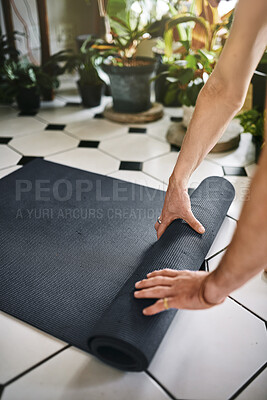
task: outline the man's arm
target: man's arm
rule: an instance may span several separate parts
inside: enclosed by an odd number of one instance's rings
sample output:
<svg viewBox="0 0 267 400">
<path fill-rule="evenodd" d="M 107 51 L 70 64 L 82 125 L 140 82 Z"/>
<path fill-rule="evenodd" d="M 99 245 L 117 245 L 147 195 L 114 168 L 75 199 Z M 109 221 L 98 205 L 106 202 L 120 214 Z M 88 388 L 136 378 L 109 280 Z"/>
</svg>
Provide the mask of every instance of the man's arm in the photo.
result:
<svg viewBox="0 0 267 400">
<path fill-rule="evenodd" d="M 187 189 L 188 181 L 191 175 L 206 155 L 214 146 L 223 133 L 229 123 L 242 106 L 254 71 L 267 45 L 267 0 L 254 0 L 253 5 L 250 0 L 239 0 L 235 13 L 233 25 L 228 39 L 215 69 L 200 93 L 198 97 L 195 110 L 169 183 L 161 216 L 162 223 L 155 226 L 159 238 L 174 219 L 183 218 L 194 229 L 200 233 L 204 233 L 204 229 L 192 214 Z"/>
<path fill-rule="evenodd" d="M 163 299 L 167 298 L 169 307 L 183 309 L 204 309 L 223 302 L 226 296 L 239 287 L 267 266 L 267 146 L 265 146 L 260 159 L 259 165 L 251 186 L 249 194 L 249 198 L 244 207 L 241 214 L 234 237 L 230 245 L 217 269 L 211 273 L 167 270 L 155 271 L 148 275 L 146 279 L 137 283 L 135 295 L 136 298 L 151 298 L 160 299 L 154 304 L 143 311 L 145 315 L 152 315 L 165 309 Z"/>
<path fill-rule="evenodd" d="M 203 309 L 222 302 L 228 294 L 240 286 L 267 266 L 267 145 L 262 152 L 257 172 L 253 178 L 249 193 L 249 198 L 245 204 L 233 239 L 220 264 L 213 273 L 165 270 L 152 272 L 142 281 L 136 283 L 135 298 L 152 298 L 159 299 L 151 306 L 143 310 L 145 315 L 152 315 L 165 309 L 163 299 L 167 298 L 169 307 L 184 309 Z M 238 82 L 231 81 L 237 93 L 235 108 L 229 100 L 229 110 L 237 109 L 238 98 L 243 98 L 254 68 L 257 64 L 266 45 L 267 33 L 267 3 L 263 0 L 257 0 L 253 3 L 254 13 L 251 20 L 250 16 L 252 11 L 249 6 L 249 0 L 240 0 L 233 28 L 226 48 L 223 54 L 223 64 L 221 58 L 217 66 L 215 79 L 220 76 L 222 80 L 221 69 L 227 70 L 227 57 L 242 60 L 246 65 L 232 66 L 236 72 L 228 71 L 232 80 L 236 78 Z M 221 109 L 216 116 L 210 114 L 215 102 L 217 105 L 228 97 L 218 98 L 218 90 L 214 88 L 215 92 L 215 99 L 206 98 L 206 109 L 203 95 L 189 128 L 189 137 L 183 146 L 192 156 L 191 163 L 187 162 L 186 151 L 184 150 L 184 161 L 177 162 L 171 183 L 175 182 L 174 189 L 168 189 L 169 197 L 165 214 L 168 218 L 169 207 L 173 205 L 174 215 L 169 215 L 169 224 L 173 218 L 183 218 L 180 214 L 182 208 L 175 210 L 175 200 L 186 200 L 190 206 L 189 198 L 181 197 L 183 188 L 192 172 L 213 144 L 214 137 L 219 138 L 223 121 L 233 114 L 223 105 L 224 118 L 221 119 Z M 204 127 L 201 112 L 206 112 L 204 119 L 211 117 L 211 124 L 215 130 L 209 130 L 210 137 L 204 133 L 205 143 L 200 143 L 199 136 L 193 128 L 198 126 L 197 122 L 200 121 L 200 126 Z M 244 48 L 246 41 L 240 38 L 237 31 L 238 26 L 245 35 L 244 29 L 249 29 L 251 22 L 258 25 L 251 28 L 250 35 L 254 33 L 255 48 L 252 39 L 248 41 L 249 52 Z M 234 49 L 238 47 L 238 43 L 233 39 L 233 34 L 241 40 L 240 48 L 248 57 L 241 56 L 237 57 Z M 231 86 L 227 82 L 225 88 L 221 89 L 225 95 L 231 92 Z M 267 123 L 265 119 L 265 137 L 267 137 Z M 194 151 L 196 151 L 196 161 L 194 161 Z M 232 43 L 230 47 L 229 40 L 232 36 Z M 159 236 L 163 233 L 167 226 L 163 231 L 158 232 Z M 238 69 L 240 77 L 236 76 Z M 215 83 L 214 74 L 212 79 Z M 259 15 L 264 12 L 264 16 Z M 221 121 L 220 125 L 216 121 Z"/>
</svg>

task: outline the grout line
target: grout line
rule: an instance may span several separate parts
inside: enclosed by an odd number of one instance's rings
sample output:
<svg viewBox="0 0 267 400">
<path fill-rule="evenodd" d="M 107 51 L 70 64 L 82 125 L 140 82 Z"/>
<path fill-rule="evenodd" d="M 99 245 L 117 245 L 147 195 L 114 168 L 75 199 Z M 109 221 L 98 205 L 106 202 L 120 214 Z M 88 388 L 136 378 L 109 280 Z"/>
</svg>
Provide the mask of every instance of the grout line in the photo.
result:
<svg viewBox="0 0 267 400">
<path fill-rule="evenodd" d="M 264 371 L 267 366 L 267 361 L 262 367 L 261 366 L 257 372 L 249 378 L 247 382 L 236 391 L 229 399 L 229 400 L 233 400 L 237 398 L 237 396 L 245 390 L 260 374 Z"/>
<path fill-rule="evenodd" d="M 249 312 L 262 321 L 265 325 L 266 327 L 267 322 L 264 318 L 260 316 L 241 303 L 230 295 L 228 297 L 236 303 L 247 311 Z"/>
<path fill-rule="evenodd" d="M 169 149 L 168 151 L 163 153 L 156 156 L 151 157 L 145 160 L 144 162 L 148 162 L 154 160 L 158 158 L 160 158 L 167 155 L 172 153 L 171 150 L 171 146 L 168 142 L 167 144 L 169 145 Z M 178 159 L 178 154 L 180 153 L 177 153 L 177 157 Z"/>
<path fill-rule="evenodd" d="M 61 349 L 47 357 L 26 370 L 15 377 L 11 379 L 4 384 L 3 385 L 4 388 L 22 377 L 30 372 L 36 368 L 40 366 L 65 350 L 71 347 L 71 345 L 69 344 L 67 345 Z"/>
<path fill-rule="evenodd" d="M 173 400 L 177 400 L 174 396 L 162 383 L 158 381 L 158 379 L 153 376 L 148 370 L 143 371 L 159 386 L 160 386 L 161 389 Z"/>
<path fill-rule="evenodd" d="M 238 222 L 238 219 L 237 219 L 233 217 L 228 214 L 225 216 L 227 217 L 237 222 Z"/>
<path fill-rule="evenodd" d="M 4 389 L 4 387 L 1 383 L 0 388 L 0 399 L 1 399 Z"/>
<path fill-rule="evenodd" d="M 226 250 L 227 249 L 229 245 L 219 251 L 208 258 L 206 259 L 207 263 L 209 261 L 218 255 L 222 252 Z"/>
</svg>

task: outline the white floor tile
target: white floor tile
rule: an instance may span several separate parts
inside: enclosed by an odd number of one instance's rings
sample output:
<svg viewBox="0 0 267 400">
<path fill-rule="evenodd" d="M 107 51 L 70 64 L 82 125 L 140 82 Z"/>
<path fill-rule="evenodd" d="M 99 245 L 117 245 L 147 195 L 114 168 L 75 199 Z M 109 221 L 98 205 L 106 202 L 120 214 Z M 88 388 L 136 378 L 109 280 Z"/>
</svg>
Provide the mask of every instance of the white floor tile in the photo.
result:
<svg viewBox="0 0 267 400">
<path fill-rule="evenodd" d="M 265 368 L 265 370 L 253 381 L 252 382 L 240 395 L 236 397 L 236 400 L 266 400 L 267 388 L 267 368 Z"/>
<path fill-rule="evenodd" d="M 83 121 L 78 121 L 67 125 L 66 130 L 76 137 L 81 140 L 100 140 L 109 139 L 113 137 L 119 136 L 123 134 L 126 134 L 128 130 L 127 126 L 111 122 L 107 120 L 103 119 L 88 118 L 87 120 Z"/>
<path fill-rule="evenodd" d="M 150 399 L 157 400 L 169 400 L 169 398 L 155 382 L 146 373 L 126 373 L 120 372 L 99 362 L 89 355 L 76 349 L 71 348 L 66 350 L 12 384 L 5 389 L 2 400 L 47 400 L 51 399 L 56 400 L 98 400 L 102 399 L 113 400 L 146 400 Z"/>
<path fill-rule="evenodd" d="M 257 169 L 257 164 L 253 163 L 254 164 L 251 164 L 245 167 L 245 171 L 246 170 L 248 176 L 252 178 L 254 175 Z"/>
<path fill-rule="evenodd" d="M 120 162 L 96 149 L 90 148 L 75 148 L 77 149 L 66 151 L 66 152 L 46 157 L 46 160 L 80 169 L 101 174 L 108 174 L 117 170 L 118 170 Z"/>
<path fill-rule="evenodd" d="M 19 165 L 17 165 L 12 167 L 2 169 L 1 171 L 0 169 L 0 179 L 6 176 L 20 168 L 22 167 Z"/>
<path fill-rule="evenodd" d="M 91 109 L 85 109 L 81 106 L 67 106 L 63 105 L 58 107 L 47 107 L 40 110 L 37 116 L 41 118 L 47 123 L 64 124 L 69 124 L 75 121 L 84 121 L 90 119 L 93 115 Z"/>
<path fill-rule="evenodd" d="M 259 319 L 228 298 L 222 305 L 207 310 L 191 311 L 179 311 L 151 363 L 149 370 L 176 398 L 195 400 L 203 399 L 208 400 L 226 400 L 249 379 L 266 360 L 267 344 L 266 329 L 264 323 Z"/>
<path fill-rule="evenodd" d="M 16 118 L 18 114 L 18 111 L 13 108 L 9 106 L 4 106 L 0 105 L 0 120 L 7 119 Z"/>
<path fill-rule="evenodd" d="M 267 321 L 267 280 L 265 272 L 261 272 L 255 276 L 244 285 L 240 288 L 231 293 L 230 296 L 250 310 L 262 318 Z M 208 261 L 209 270 L 212 271 L 217 268 L 219 264 L 224 253 L 224 252 Z"/>
<path fill-rule="evenodd" d="M 44 129 L 46 125 L 38 120 L 32 117 L 28 117 L 24 116 L 26 117 L 15 117 L 11 119 L 0 119 L 0 137 L 16 137 L 28 134 L 38 130 Z"/>
<path fill-rule="evenodd" d="M 127 135 L 117 138 L 112 139 L 105 141 L 100 144 L 99 148 L 111 155 L 123 161 L 140 161 L 142 162 L 151 158 L 159 156 L 170 151 L 170 147 L 168 143 L 163 143 L 144 134 L 127 134 Z"/>
<path fill-rule="evenodd" d="M 52 101 L 43 101 L 42 100 L 40 109 L 42 110 L 51 109 L 56 109 L 63 108 L 67 102 L 62 99 L 63 98 L 54 97 L 56 98 Z"/>
<path fill-rule="evenodd" d="M 157 180 L 151 177 L 140 171 L 132 171 L 120 170 L 113 173 L 109 174 L 111 177 L 141 185 L 151 187 L 160 190 L 166 191 L 167 187 L 164 183 Z"/>
<path fill-rule="evenodd" d="M 10 146 L 21 153 L 26 156 L 48 156 L 46 155 L 57 153 L 61 151 L 65 151 L 69 149 L 74 148 L 79 145 L 79 140 L 73 138 L 61 131 L 43 130 L 30 135 L 12 139 L 9 143 Z"/>
<path fill-rule="evenodd" d="M 247 133 L 243 133 L 240 140 L 239 147 L 235 150 L 229 152 L 221 153 L 209 153 L 206 158 L 212 160 L 221 165 L 226 166 L 237 166 L 237 167 L 249 165 L 255 161 L 255 146 L 252 142 L 252 138 L 251 134 Z"/>
<path fill-rule="evenodd" d="M 0 355 L 0 384 L 3 384 L 34 365 L 62 348 L 67 344 L 30 326 L 0 311 Z"/>
<path fill-rule="evenodd" d="M 211 257 L 215 254 L 222 250 L 229 245 L 231 241 L 236 228 L 237 223 L 233 219 L 226 217 L 210 249 L 206 257 L 206 259 L 210 258 Z"/>
<path fill-rule="evenodd" d="M 167 115 L 165 115 L 161 120 L 151 123 L 147 124 L 146 126 L 147 130 L 147 134 L 161 140 L 167 143 L 166 136 L 169 126 L 171 125 L 170 117 Z"/>
<path fill-rule="evenodd" d="M 170 153 L 154 159 L 149 161 L 145 162 L 143 166 L 143 171 L 165 183 L 166 184 L 168 184 L 170 176 L 177 160 L 178 153 L 174 152 L 170 152 Z"/>
<path fill-rule="evenodd" d="M 168 184 L 169 179 L 174 167 L 179 153 L 175 152 L 170 152 L 170 153 L 146 162 L 144 163 L 143 170 L 146 173 Z M 223 171 L 221 167 L 209 161 L 204 160 L 192 175 L 189 181 L 189 187 L 195 188 L 199 185 L 202 180 L 211 175 L 223 176 Z"/>
<path fill-rule="evenodd" d="M 233 185 L 235 189 L 235 197 L 229 209 L 228 214 L 232 217 L 236 219 L 239 219 L 243 206 L 243 205 L 248 199 L 248 191 L 251 181 L 251 179 L 247 177 L 235 176 L 225 176 L 226 179 L 230 181 Z"/>
<path fill-rule="evenodd" d="M 12 166 L 17 164 L 21 157 L 19 154 L 6 145 L 0 145 L 0 168 L 4 168 Z"/>
</svg>

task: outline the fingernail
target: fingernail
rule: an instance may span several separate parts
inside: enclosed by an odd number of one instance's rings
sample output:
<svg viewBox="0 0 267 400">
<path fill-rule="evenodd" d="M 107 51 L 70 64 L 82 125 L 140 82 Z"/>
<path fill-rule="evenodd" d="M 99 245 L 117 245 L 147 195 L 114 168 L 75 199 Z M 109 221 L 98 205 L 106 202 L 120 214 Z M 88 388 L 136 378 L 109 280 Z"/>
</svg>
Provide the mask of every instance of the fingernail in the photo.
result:
<svg viewBox="0 0 267 400">
<path fill-rule="evenodd" d="M 137 290 L 135 293 L 134 291 L 134 296 L 137 297 L 139 296 L 139 292 Z"/>
<path fill-rule="evenodd" d="M 150 276 L 151 274 L 152 273 L 148 273 L 147 276 Z"/>
<path fill-rule="evenodd" d="M 200 226 L 199 229 L 199 233 L 203 234 L 205 232 L 205 228 L 202 226 Z"/>
<path fill-rule="evenodd" d="M 139 281 L 135 283 L 135 287 L 137 287 L 140 283 L 140 281 Z"/>
<path fill-rule="evenodd" d="M 147 315 L 147 310 L 145 308 L 143 311 L 144 316 L 145 315 Z"/>
</svg>

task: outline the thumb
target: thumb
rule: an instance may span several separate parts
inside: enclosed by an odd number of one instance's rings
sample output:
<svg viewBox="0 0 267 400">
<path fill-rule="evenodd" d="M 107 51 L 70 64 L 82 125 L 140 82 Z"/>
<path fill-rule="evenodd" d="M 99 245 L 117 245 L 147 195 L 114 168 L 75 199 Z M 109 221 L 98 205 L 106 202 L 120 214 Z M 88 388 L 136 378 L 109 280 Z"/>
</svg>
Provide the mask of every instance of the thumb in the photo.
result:
<svg viewBox="0 0 267 400">
<path fill-rule="evenodd" d="M 191 210 L 186 218 L 183 219 L 191 226 L 192 230 L 193 229 L 197 232 L 201 234 L 203 234 L 205 232 L 205 228 L 204 227 L 195 217 L 192 212 Z"/>
</svg>

